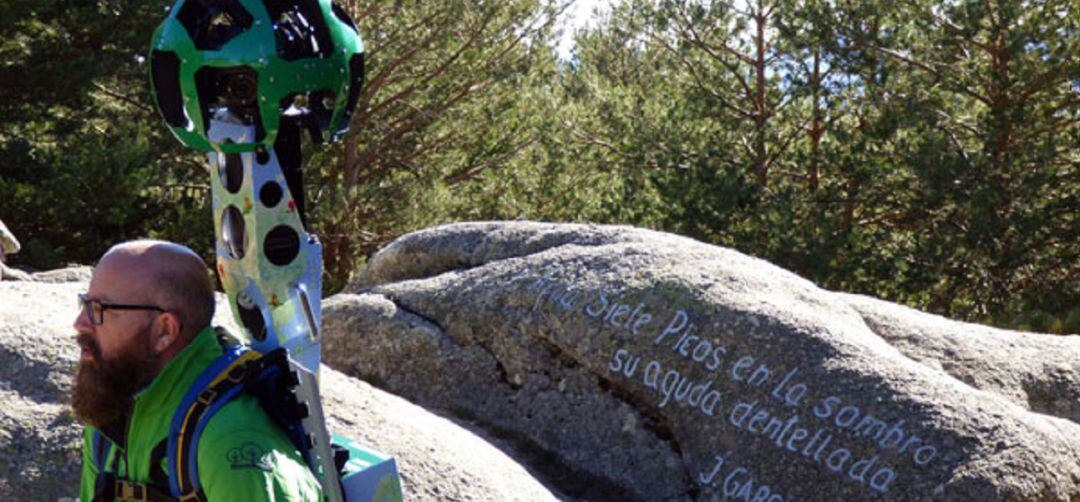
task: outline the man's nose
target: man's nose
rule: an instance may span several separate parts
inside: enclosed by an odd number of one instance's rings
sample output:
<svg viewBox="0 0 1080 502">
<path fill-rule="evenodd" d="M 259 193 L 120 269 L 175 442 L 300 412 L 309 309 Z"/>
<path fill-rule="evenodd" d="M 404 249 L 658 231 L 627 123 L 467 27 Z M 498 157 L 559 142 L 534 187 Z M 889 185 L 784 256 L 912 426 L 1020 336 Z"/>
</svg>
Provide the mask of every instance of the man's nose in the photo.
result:
<svg viewBox="0 0 1080 502">
<path fill-rule="evenodd" d="M 80 308 L 77 313 L 72 326 L 78 333 L 87 333 L 92 332 L 93 326 L 86 308 Z"/>
</svg>

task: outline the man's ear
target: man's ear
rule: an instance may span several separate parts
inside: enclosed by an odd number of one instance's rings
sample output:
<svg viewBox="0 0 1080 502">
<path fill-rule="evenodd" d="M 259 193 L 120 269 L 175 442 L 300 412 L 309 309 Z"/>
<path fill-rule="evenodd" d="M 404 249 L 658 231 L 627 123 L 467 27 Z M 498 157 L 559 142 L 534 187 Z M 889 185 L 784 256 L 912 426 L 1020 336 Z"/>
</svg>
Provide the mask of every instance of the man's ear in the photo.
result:
<svg viewBox="0 0 1080 502">
<path fill-rule="evenodd" d="M 153 350 L 158 354 L 162 354 L 180 340 L 182 332 L 182 325 L 178 315 L 173 312 L 165 312 L 158 316 L 155 322 L 153 342 Z"/>
</svg>

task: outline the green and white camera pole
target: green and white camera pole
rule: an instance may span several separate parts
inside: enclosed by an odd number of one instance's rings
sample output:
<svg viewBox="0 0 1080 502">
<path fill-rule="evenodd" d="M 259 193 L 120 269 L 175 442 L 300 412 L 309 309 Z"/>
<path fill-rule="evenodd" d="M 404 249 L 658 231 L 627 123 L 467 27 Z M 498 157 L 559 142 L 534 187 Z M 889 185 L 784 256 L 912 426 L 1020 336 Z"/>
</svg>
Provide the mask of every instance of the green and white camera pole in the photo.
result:
<svg viewBox="0 0 1080 502">
<path fill-rule="evenodd" d="M 367 450 L 353 451 L 344 483 L 340 480 L 319 400 L 318 375 L 321 352 L 321 243 L 305 229 L 300 137 L 307 130 L 315 141 L 335 140 L 346 131 L 363 83 L 363 44 L 354 23 L 342 9 L 326 0 L 177 0 L 152 37 L 150 82 L 159 110 L 171 130 L 184 145 L 209 152 L 218 274 L 241 331 L 242 342 L 265 354 L 282 346 L 288 350 L 290 365 L 299 378 L 295 398 L 308 409 L 302 427 L 310 439 L 309 466 L 321 482 L 326 500 L 401 500 L 400 485 L 394 461 Z M 350 484 L 350 476 L 380 465 L 385 474 Z"/>
</svg>

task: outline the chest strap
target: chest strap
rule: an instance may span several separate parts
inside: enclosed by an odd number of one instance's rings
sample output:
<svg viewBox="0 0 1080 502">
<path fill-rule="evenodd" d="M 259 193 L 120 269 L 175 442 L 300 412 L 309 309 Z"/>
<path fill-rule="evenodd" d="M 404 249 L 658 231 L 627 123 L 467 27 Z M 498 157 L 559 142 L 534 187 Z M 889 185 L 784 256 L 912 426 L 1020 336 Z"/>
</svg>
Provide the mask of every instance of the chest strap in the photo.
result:
<svg viewBox="0 0 1080 502">
<path fill-rule="evenodd" d="M 136 483 L 117 476 L 106 469 L 110 453 L 114 448 L 112 443 L 99 431 L 95 430 L 92 441 L 93 449 L 93 458 L 98 473 L 95 484 L 94 502 L 111 502 L 115 500 L 127 500 L 161 502 L 176 502 L 178 499 L 168 494 L 168 479 L 162 465 L 165 455 L 167 442 L 163 440 L 157 444 L 151 453 L 151 475 L 152 483 Z M 113 464 L 115 470 L 115 460 Z"/>
<path fill-rule="evenodd" d="M 122 479 L 114 479 L 113 484 L 114 498 L 119 500 L 132 501 L 165 502 L 176 502 L 177 499 L 163 492 L 156 487 L 150 484 L 132 482 Z"/>
<path fill-rule="evenodd" d="M 288 361 L 283 348 L 266 355 L 242 346 L 226 347 L 225 353 L 211 364 L 196 380 L 184 397 L 173 416 L 168 437 L 155 447 L 151 455 L 151 477 L 154 483 L 135 483 L 106 472 L 106 461 L 114 445 L 97 430 L 93 442 L 93 458 L 99 469 L 94 501 L 129 500 L 199 502 L 207 501 L 198 476 L 197 447 L 202 433 L 214 414 L 241 392 L 256 387 L 253 383 L 281 379 L 286 388 L 296 383 L 289 380 Z M 289 408 L 270 415 L 277 421 L 280 413 L 302 418 L 307 413 L 292 399 L 278 407 Z M 295 445 L 299 440 L 292 437 L 302 432 L 297 426 L 279 422 Z M 166 459 L 169 476 L 160 468 L 162 459 Z M 310 445 L 300 445 L 302 454 L 306 455 Z"/>
</svg>

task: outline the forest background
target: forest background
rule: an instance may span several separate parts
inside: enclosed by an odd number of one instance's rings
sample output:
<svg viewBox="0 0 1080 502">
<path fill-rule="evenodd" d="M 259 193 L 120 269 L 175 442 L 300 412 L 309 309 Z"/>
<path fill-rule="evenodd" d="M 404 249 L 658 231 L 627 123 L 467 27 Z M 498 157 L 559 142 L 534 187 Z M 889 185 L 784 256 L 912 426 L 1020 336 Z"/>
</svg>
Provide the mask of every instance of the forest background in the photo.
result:
<svg viewBox="0 0 1080 502">
<path fill-rule="evenodd" d="M 573 53 L 556 52 L 557 17 L 566 5 L 547 0 L 348 0 L 342 3 L 357 21 L 367 48 L 368 80 L 348 136 L 327 148 L 308 148 L 305 167 L 311 226 L 324 242 L 327 292 L 335 292 L 377 248 L 405 232 L 447 222 L 487 218 L 631 224 L 681 234 L 767 259 L 831 289 L 868 294 L 959 319 L 1047 332 L 1080 332 L 1080 2 L 1066 1 L 954 0 L 945 1 L 617 0 L 575 37 Z M 160 0 L 0 0 L 0 215 L 25 246 L 10 262 L 39 269 L 94 261 L 111 243 L 144 235 L 180 241 L 211 260 L 214 240 L 209 193 L 210 173 L 203 154 L 180 146 L 159 118 L 149 93 L 146 57 L 151 33 L 171 2 Z"/>
</svg>

